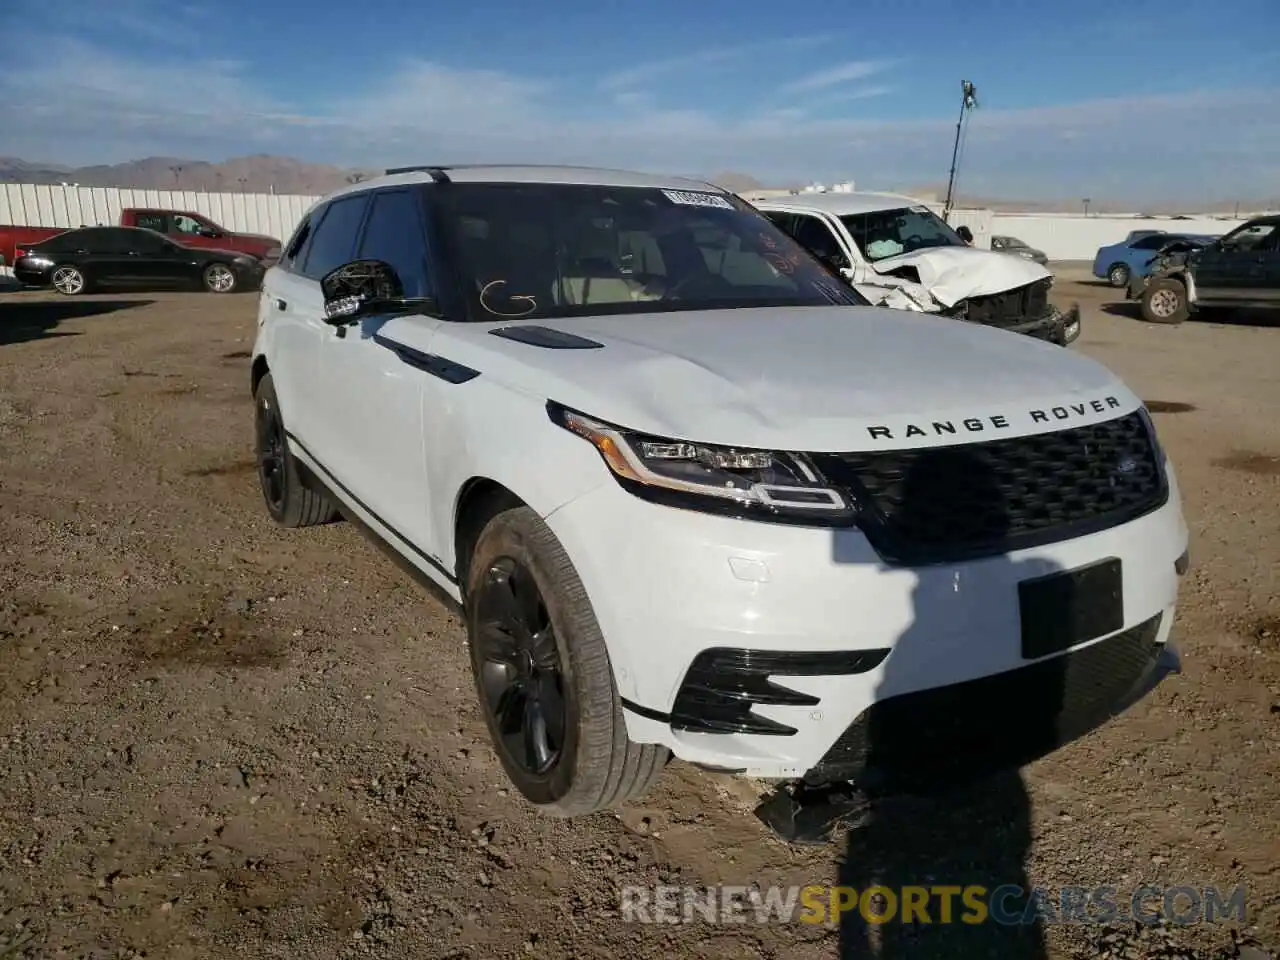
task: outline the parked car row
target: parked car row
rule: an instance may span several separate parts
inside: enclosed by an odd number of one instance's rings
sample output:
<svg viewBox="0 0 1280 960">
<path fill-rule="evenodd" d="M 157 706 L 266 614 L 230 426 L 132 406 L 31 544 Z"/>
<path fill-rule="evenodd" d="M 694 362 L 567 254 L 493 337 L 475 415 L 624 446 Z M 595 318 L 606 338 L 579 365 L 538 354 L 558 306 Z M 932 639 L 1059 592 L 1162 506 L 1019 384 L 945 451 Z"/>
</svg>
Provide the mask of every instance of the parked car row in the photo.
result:
<svg viewBox="0 0 1280 960">
<path fill-rule="evenodd" d="M 709 768 L 773 780 L 779 789 L 756 813 L 787 840 L 820 838 L 868 796 L 960 782 L 1027 763 L 1100 726 L 1151 691 L 1180 662 L 1171 637 L 1188 539 L 1176 478 L 1141 398 L 1097 361 L 983 323 L 1044 307 L 1044 269 L 1028 259 L 970 249 L 925 208 L 846 196 L 752 205 L 705 182 L 580 168 L 463 166 L 407 168 L 336 191 L 310 208 L 262 285 L 251 371 L 258 472 L 266 512 L 285 528 L 347 519 L 361 526 L 462 615 L 478 700 L 498 759 L 517 790 L 535 809 L 558 816 L 586 815 L 644 795 L 672 756 Z M 968 301 L 970 323 L 929 316 Z M 876 309 L 864 289 L 882 303 L 902 294 L 916 310 Z"/>
<path fill-rule="evenodd" d="M 1147 276 L 1153 262 L 1161 250 L 1170 244 L 1184 244 L 1188 249 L 1206 245 L 1217 238 L 1211 235 L 1177 233 L 1149 230 L 1132 231 L 1125 240 L 1098 248 L 1091 270 L 1095 277 L 1107 280 L 1111 286 L 1120 289 L 1127 288 L 1133 279 Z"/>
<path fill-rule="evenodd" d="M 247 253 L 184 246 L 152 230 L 138 227 L 90 227 L 60 232 L 42 240 L 22 243 L 12 269 L 17 282 L 27 286 L 51 287 L 63 295 L 75 296 L 97 288 L 141 286 L 156 287 L 197 288 L 220 294 L 259 287 L 266 268 L 262 261 Z"/>
<path fill-rule="evenodd" d="M 159 208 L 124 208 L 115 226 L 144 228 L 159 233 L 184 246 L 205 249 L 215 249 L 247 254 L 268 264 L 274 263 L 280 256 L 280 241 L 272 236 L 231 231 L 198 213 Z M 26 248 L 63 232 L 65 228 L 18 226 L 0 226 L 0 255 L 12 262 L 18 255 L 17 250 Z"/>
<path fill-rule="evenodd" d="M 1201 311 L 1250 309 L 1280 310 L 1280 215 L 1254 218 L 1221 237 L 1204 244 L 1170 242 L 1163 246 L 1148 267 L 1145 276 L 1131 278 L 1127 296 L 1140 302 L 1143 317 L 1150 322 L 1176 324 Z"/>
</svg>

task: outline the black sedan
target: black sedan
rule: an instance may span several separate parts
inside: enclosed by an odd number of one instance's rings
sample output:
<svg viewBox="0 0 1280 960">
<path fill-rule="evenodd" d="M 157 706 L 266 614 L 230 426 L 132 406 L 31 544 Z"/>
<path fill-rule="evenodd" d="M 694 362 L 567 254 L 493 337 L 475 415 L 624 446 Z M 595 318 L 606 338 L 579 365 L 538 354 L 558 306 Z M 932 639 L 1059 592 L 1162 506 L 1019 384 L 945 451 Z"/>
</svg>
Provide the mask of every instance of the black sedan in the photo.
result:
<svg viewBox="0 0 1280 960">
<path fill-rule="evenodd" d="M 257 259 L 238 252 L 184 247 L 149 229 L 124 227 L 90 227 L 70 230 L 21 248 L 12 268 L 17 281 L 27 286 L 52 287 L 64 295 L 77 295 L 92 287 L 105 286 L 159 287 L 163 286 L 199 288 L 218 294 L 259 287 L 265 270 Z"/>
</svg>

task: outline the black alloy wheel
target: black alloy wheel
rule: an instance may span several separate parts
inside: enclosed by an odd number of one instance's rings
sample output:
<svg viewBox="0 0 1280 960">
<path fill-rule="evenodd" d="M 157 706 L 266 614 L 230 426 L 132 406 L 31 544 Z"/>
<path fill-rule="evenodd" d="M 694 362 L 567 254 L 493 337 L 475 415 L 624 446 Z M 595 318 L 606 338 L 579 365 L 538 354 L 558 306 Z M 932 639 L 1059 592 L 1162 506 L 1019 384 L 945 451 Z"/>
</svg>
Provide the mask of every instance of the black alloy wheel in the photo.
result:
<svg viewBox="0 0 1280 960">
<path fill-rule="evenodd" d="M 566 743 L 569 715 L 565 680 L 553 625 L 535 579 L 528 568 L 508 556 L 497 557 L 489 566 L 475 600 L 476 652 L 479 663 L 479 686 L 484 707 L 494 722 L 498 735 L 498 746 L 521 770 L 538 779 L 549 775 L 559 762 Z"/>
<path fill-rule="evenodd" d="M 286 454 L 283 424 L 272 397 L 259 395 L 257 405 L 258 459 L 258 472 L 264 498 L 273 516 L 283 515 L 287 493 Z"/>
</svg>

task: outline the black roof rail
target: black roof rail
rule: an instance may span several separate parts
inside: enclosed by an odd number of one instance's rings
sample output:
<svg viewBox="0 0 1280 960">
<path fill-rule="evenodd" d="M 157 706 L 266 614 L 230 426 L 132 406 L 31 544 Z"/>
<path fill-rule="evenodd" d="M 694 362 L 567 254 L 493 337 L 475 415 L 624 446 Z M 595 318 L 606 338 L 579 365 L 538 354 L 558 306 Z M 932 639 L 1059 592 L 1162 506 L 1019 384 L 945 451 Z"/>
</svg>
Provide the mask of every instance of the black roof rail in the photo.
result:
<svg viewBox="0 0 1280 960">
<path fill-rule="evenodd" d="M 445 168 L 438 166 L 431 166 L 416 165 L 412 166 L 385 169 L 384 174 L 388 176 L 407 173 L 424 172 L 428 173 L 431 177 L 433 181 L 440 183 L 446 183 L 450 182 L 448 175 L 445 172 Z"/>
</svg>

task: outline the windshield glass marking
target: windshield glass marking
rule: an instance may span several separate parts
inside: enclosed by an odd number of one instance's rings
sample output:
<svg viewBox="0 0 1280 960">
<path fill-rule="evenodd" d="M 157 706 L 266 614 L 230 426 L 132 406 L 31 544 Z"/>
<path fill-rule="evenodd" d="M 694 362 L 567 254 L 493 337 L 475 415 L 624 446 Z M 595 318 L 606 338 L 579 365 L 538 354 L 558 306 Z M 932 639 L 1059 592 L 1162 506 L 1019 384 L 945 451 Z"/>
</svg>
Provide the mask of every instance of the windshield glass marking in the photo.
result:
<svg viewBox="0 0 1280 960">
<path fill-rule="evenodd" d="M 728 196 L 648 188 L 565 184 L 455 183 L 441 198 L 446 245 L 458 271 L 475 319 L 540 318 L 801 306 L 866 305 L 867 301 L 826 269 L 758 211 Z"/>
<path fill-rule="evenodd" d="M 487 282 L 479 293 L 479 301 L 486 311 L 500 317 L 509 318 L 518 318 L 530 315 L 537 310 L 536 298 L 530 295 L 495 293 L 489 292 L 499 286 L 506 286 L 507 281 L 500 279 Z M 527 309 L 516 312 L 505 312 L 494 307 L 488 302 L 491 297 L 495 298 L 502 297 L 513 304 L 521 300 L 527 304 Z"/>
<path fill-rule="evenodd" d="M 727 199 L 719 195 L 687 191 L 678 191 L 664 190 L 663 193 L 674 203 L 683 205 L 713 207 L 732 210 L 733 206 Z"/>
</svg>

